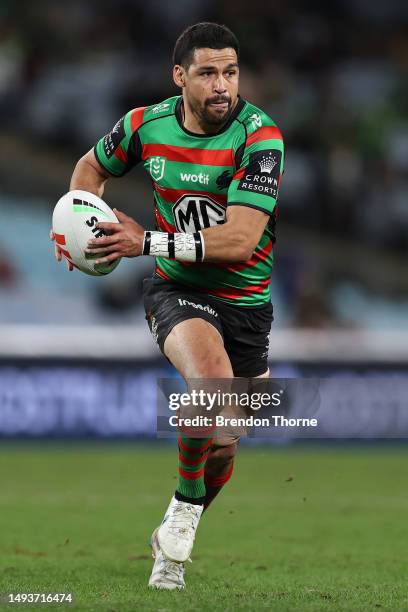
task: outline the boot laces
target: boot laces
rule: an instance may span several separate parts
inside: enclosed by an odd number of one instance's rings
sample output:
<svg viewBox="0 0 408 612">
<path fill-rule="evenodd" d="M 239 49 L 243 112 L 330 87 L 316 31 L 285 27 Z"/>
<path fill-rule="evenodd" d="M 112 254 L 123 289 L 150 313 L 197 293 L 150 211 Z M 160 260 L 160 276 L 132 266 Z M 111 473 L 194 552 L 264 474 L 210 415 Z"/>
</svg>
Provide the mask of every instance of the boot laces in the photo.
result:
<svg viewBox="0 0 408 612">
<path fill-rule="evenodd" d="M 168 531 L 182 539 L 189 540 L 194 534 L 200 515 L 197 507 L 193 504 L 186 504 L 185 502 L 181 502 L 174 506 L 173 511 L 168 520 Z"/>
</svg>

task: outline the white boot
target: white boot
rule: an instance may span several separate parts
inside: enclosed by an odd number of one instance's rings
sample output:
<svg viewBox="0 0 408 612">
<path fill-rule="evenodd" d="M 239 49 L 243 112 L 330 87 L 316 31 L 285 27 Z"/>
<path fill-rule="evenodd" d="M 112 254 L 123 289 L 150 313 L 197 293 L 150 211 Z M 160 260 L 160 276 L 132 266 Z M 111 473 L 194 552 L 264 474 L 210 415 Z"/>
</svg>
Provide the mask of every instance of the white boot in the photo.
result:
<svg viewBox="0 0 408 612">
<path fill-rule="evenodd" d="M 152 555 L 155 560 L 149 582 L 149 587 L 160 589 L 174 590 L 175 589 L 185 589 L 184 572 L 184 564 L 171 561 L 165 557 L 160 548 L 157 537 L 158 527 L 153 533 L 151 539 Z"/>
<path fill-rule="evenodd" d="M 169 560 L 182 563 L 189 559 L 193 546 L 196 531 L 203 509 L 203 505 L 198 505 L 180 501 L 173 497 L 171 501 L 162 523 L 158 529 L 157 534 L 158 543 L 163 553 Z"/>
</svg>

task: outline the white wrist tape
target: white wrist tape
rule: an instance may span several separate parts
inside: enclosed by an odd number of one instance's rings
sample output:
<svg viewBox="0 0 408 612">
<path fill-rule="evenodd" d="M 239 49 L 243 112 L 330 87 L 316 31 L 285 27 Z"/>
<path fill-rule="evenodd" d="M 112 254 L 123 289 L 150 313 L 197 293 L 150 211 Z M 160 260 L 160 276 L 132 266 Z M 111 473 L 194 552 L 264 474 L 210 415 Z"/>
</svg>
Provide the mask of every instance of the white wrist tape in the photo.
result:
<svg viewBox="0 0 408 612">
<path fill-rule="evenodd" d="M 200 262 L 204 260 L 205 251 L 204 240 L 201 231 L 192 234 L 188 233 L 169 233 L 157 231 L 145 231 L 142 254 L 157 257 L 163 257 L 181 261 Z"/>
</svg>

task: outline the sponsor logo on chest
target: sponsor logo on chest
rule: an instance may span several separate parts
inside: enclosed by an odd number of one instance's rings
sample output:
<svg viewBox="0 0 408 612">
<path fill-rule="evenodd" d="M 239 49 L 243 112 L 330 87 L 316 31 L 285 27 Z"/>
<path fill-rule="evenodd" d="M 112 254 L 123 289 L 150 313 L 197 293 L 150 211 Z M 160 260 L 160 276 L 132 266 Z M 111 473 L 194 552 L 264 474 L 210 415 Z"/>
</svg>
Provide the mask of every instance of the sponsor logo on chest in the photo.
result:
<svg viewBox="0 0 408 612">
<path fill-rule="evenodd" d="M 190 195 L 186 194 L 179 199 L 173 207 L 173 215 L 176 228 L 180 232 L 193 233 L 205 228 L 225 223 L 226 208 L 213 200 L 209 197 L 205 196 Z"/>
<path fill-rule="evenodd" d="M 166 167 L 166 157 L 160 156 L 152 156 L 149 160 L 149 172 L 153 180 L 157 182 L 164 178 Z M 180 172 L 179 175 L 179 179 L 184 183 L 196 184 L 206 186 L 208 186 L 210 181 L 210 175 L 203 172 L 198 173 Z"/>
<path fill-rule="evenodd" d="M 210 175 L 205 173 L 201 172 L 197 174 L 182 172 L 180 172 L 180 177 L 181 181 L 186 182 L 193 183 L 197 183 L 201 185 L 208 185 L 210 180 Z"/>
</svg>

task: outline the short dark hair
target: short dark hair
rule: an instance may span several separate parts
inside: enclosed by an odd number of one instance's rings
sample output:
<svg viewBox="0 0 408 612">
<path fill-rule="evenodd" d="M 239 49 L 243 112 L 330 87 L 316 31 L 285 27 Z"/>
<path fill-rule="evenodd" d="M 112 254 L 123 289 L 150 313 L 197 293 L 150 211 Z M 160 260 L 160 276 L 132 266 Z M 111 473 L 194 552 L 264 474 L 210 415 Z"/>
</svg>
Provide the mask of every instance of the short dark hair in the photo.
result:
<svg viewBox="0 0 408 612">
<path fill-rule="evenodd" d="M 173 53 L 173 63 L 188 68 L 192 61 L 195 49 L 203 48 L 222 49 L 229 47 L 234 48 L 239 57 L 239 44 L 235 35 L 227 26 L 211 22 L 200 22 L 185 29 L 176 41 Z"/>
</svg>

